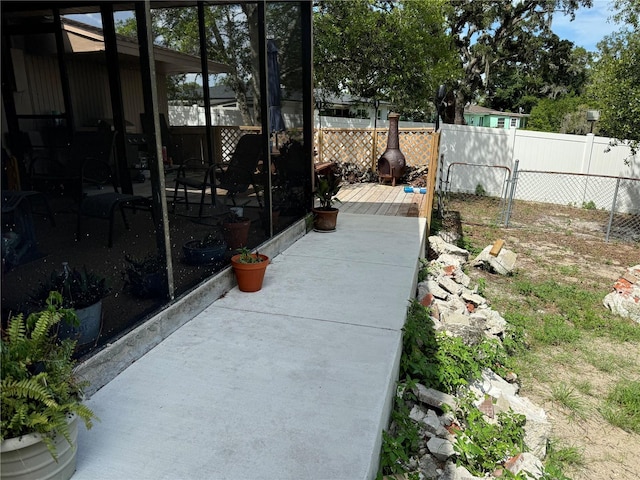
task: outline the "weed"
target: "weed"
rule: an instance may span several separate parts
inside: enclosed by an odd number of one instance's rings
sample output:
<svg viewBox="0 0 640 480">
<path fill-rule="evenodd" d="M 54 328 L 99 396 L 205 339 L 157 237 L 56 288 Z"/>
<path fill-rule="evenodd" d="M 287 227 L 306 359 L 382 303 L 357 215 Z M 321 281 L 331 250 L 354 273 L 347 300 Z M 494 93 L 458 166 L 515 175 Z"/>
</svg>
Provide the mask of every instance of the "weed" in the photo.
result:
<svg viewBox="0 0 640 480">
<path fill-rule="evenodd" d="M 429 275 L 430 271 L 430 267 L 427 259 L 421 257 L 420 262 L 420 267 L 418 271 L 418 283 L 422 282 L 427 279 L 428 274 Z"/>
<path fill-rule="evenodd" d="M 593 393 L 593 386 L 591 382 L 587 380 L 582 380 L 574 383 L 576 389 L 581 393 L 585 395 L 592 395 Z"/>
<path fill-rule="evenodd" d="M 558 272 L 563 275 L 568 276 L 574 276 L 578 274 L 580 270 L 578 266 L 576 265 L 569 265 L 567 266 L 559 266 L 558 268 Z"/>
<path fill-rule="evenodd" d="M 478 183 L 476 186 L 475 191 L 475 195 L 478 196 L 486 196 L 486 191 L 482 185 L 483 184 Z"/>
<path fill-rule="evenodd" d="M 510 457 L 526 450 L 523 442 L 524 434 L 524 425 L 527 419 L 524 415 L 502 412 L 498 414 L 496 424 L 490 424 L 476 407 L 466 408 L 465 417 L 465 428 L 456 438 L 454 449 L 459 455 L 457 463 L 463 466 L 473 475 L 482 476 L 486 473 L 492 473 L 496 467 Z"/>
<path fill-rule="evenodd" d="M 545 465 L 545 474 L 544 479 L 563 480 L 570 480 L 562 472 L 568 467 L 580 467 L 584 466 L 584 454 L 583 450 L 577 447 L 561 447 L 556 440 L 551 439 L 548 444 Z"/>
<path fill-rule="evenodd" d="M 590 200 L 592 201 L 584 202 L 582 204 L 582 208 L 588 210 L 596 210 L 597 208 L 597 207 L 594 201 Z"/>
<path fill-rule="evenodd" d="M 580 332 L 576 329 L 563 318 L 557 315 L 548 315 L 543 318 L 542 325 L 532 329 L 532 337 L 541 344 L 546 345 L 558 345 L 575 343 L 580 337 Z"/>
<path fill-rule="evenodd" d="M 479 248 L 474 246 L 469 238 L 464 234 L 457 242 L 457 246 L 466 250 L 473 256 L 477 256 L 481 252 L 483 248 Z"/>
<path fill-rule="evenodd" d="M 420 444 L 420 436 L 417 424 L 410 419 L 409 415 L 410 411 L 408 405 L 402 397 L 397 397 L 395 407 L 392 413 L 392 424 L 389 431 L 383 431 L 382 445 L 380 463 L 380 472 L 384 474 L 406 473 L 410 456 L 417 454 Z M 412 389 L 408 388 L 404 391 L 409 391 Z"/>
<path fill-rule="evenodd" d="M 568 409 L 575 415 L 581 418 L 585 418 L 586 413 L 585 410 L 586 405 L 583 399 L 576 393 L 574 388 L 562 382 L 552 386 L 552 400 Z"/>
<path fill-rule="evenodd" d="M 599 352 L 585 352 L 585 359 L 598 370 L 605 373 L 612 373 L 622 368 L 633 366 L 633 362 L 628 358 L 622 358 L 616 355 Z"/>
<path fill-rule="evenodd" d="M 601 413 L 606 420 L 613 425 L 632 433 L 640 434 L 640 381 L 633 381 L 621 380 L 608 395 L 604 406 L 601 410 Z"/>
<path fill-rule="evenodd" d="M 478 294 L 484 297 L 485 295 L 487 285 L 486 281 L 487 280 L 483 278 L 479 278 L 477 282 L 478 292 Z"/>
</svg>

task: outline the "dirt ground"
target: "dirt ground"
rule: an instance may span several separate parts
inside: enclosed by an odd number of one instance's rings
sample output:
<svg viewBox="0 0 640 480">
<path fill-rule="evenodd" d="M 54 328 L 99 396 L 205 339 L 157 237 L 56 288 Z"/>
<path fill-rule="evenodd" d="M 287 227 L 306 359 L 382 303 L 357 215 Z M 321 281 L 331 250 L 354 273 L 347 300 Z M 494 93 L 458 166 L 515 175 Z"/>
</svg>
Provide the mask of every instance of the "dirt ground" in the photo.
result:
<svg viewBox="0 0 640 480">
<path fill-rule="evenodd" d="M 600 413 L 604 399 L 612 386 L 621 379 L 640 380 L 640 342 L 621 342 L 602 336 L 584 335 L 580 341 L 569 346 L 547 347 L 535 352 L 535 366 L 521 374 L 521 394 L 545 409 L 553 430 L 552 436 L 560 448 L 572 448 L 582 454 L 582 461 L 565 465 L 564 474 L 575 480 L 637 480 L 640 476 L 640 435 L 627 432 L 608 423 Z M 607 218 L 607 213 L 568 207 L 546 206 L 539 204 L 517 205 L 517 224 L 508 229 L 498 228 L 495 221 L 500 210 L 496 201 L 485 197 L 469 196 L 451 199 L 447 205 L 444 226 L 444 230 L 456 229 L 463 234 L 467 244 L 482 248 L 501 238 L 505 240 L 505 247 L 517 253 L 516 278 L 534 281 L 554 280 L 562 284 L 575 284 L 602 297 L 610 291 L 614 281 L 624 274 L 629 266 L 640 264 L 640 243 L 605 242 L 603 231 Z M 475 279 L 482 277 L 486 280 L 486 298 L 494 300 L 495 305 L 508 305 L 508 282 L 514 281 L 513 277 L 503 277 L 477 269 L 469 273 Z M 556 385 L 565 385 L 572 389 L 580 408 L 571 410 L 553 400 L 552 392 Z M 589 387 L 580 390 L 580 385 Z M 603 315 L 607 313 L 603 305 Z"/>
</svg>

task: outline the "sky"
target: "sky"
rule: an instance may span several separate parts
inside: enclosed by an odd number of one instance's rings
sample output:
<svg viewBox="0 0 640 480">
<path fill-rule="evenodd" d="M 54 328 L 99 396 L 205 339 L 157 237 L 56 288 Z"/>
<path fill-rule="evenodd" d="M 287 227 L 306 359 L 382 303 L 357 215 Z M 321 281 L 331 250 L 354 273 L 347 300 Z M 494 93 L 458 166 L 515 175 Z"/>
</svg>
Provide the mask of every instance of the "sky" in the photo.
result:
<svg viewBox="0 0 640 480">
<path fill-rule="evenodd" d="M 562 39 L 566 39 L 572 41 L 576 46 L 580 46 L 584 48 L 588 51 L 595 52 L 597 49 L 597 43 L 605 36 L 621 28 L 619 26 L 608 21 L 608 17 L 613 13 L 610 9 L 611 0 L 593 0 L 593 7 L 589 8 L 578 8 L 574 22 L 569 20 L 571 19 L 558 13 L 554 17 L 552 25 L 552 30 Z M 71 18 L 100 27 L 101 23 L 100 14 L 95 15 L 77 16 L 72 14 Z M 116 13 L 116 20 L 122 19 L 126 14 L 120 13 Z"/>
<path fill-rule="evenodd" d="M 607 20 L 613 12 L 609 10 L 611 2 L 608 0 L 593 0 L 593 5 L 590 9 L 584 8 L 578 8 L 574 22 L 569 17 L 557 14 L 553 17 L 552 30 L 562 39 L 566 39 L 572 41 L 576 46 L 580 46 L 591 52 L 597 51 L 597 43 L 604 37 L 615 31 L 620 30 L 621 26 L 615 24 Z"/>
</svg>

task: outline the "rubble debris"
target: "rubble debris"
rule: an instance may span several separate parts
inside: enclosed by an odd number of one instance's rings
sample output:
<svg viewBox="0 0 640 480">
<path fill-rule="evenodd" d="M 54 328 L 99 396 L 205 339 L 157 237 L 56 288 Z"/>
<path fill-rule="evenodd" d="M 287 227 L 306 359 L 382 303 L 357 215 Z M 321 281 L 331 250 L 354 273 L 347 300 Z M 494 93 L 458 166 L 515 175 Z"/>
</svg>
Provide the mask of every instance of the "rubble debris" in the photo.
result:
<svg viewBox="0 0 640 480">
<path fill-rule="evenodd" d="M 513 251 L 501 247 L 499 251 L 495 256 L 491 253 L 494 249 L 494 245 L 489 245 L 471 262 L 471 266 L 483 268 L 498 274 L 504 275 L 508 275 L 512 273 L 515 267 L 517 256 Z"/>
<path fill-rule="evenodd" d="M 613 291 L 606 295 L 603 300 L 603 305 L 614 313 L 638 323 L 640 323 L 640 264 L 628 268 L 625 274 L 616 281 L 613 286 Z"/>
</svg>

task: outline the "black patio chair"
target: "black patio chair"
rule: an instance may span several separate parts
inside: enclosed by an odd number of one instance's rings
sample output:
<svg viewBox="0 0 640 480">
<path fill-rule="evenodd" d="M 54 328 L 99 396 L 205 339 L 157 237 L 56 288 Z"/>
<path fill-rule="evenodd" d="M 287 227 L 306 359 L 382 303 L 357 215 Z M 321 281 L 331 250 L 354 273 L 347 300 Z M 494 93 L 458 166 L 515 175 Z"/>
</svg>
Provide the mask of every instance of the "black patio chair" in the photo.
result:
<svg viewBox="0 0 640 480">
<path fill-rule="evenodd" d="M 201 160 L 190 160 L 179 166 L 176 176 L 172 207 L 174 212 L 177 203 L 184 203 L 189 208 L 189 200 L 188 189 L 197 190 L 200 194 L 199 217 L 202 217 L 206 194 L 210 193 L 211 206 L 215 206 L 214 177 L 216 181 L 216 187 L 227 191 L 226 197 L 236 206 L 236 195 L 247 191 L 252 185 L 256 195 L 259 206 L 263 206 L 262 199 L 260 194 L 258 164 L 262 157 L 262 135 L 256 134 L 246 134 L 240 138 L 228 164 L 217 164 L 211 165 L 203 164 Z M 181 189 L 184 198 L 178 200 L 178 193 Z"/>
<path fill-rule="evenodd" d="M 113 237 L 114 219 L 116 211 L 120 211 L 126 230 L 130 229 L 124 209 L 129 209 L 135 212 L 141 210 L 150 212 L 153 218 L 152 204 L 149 199 L 139 195 L 121 193 L 119 189 L 109 161 L 111 157 L 115 136 L 111 131 L 112 135 L 105 133 L 98 140 L 100 148 L 95 149 L 96 156 L 87 156 L 82 166 L 80 182 L 81 196 L 78 207 L 76 239 L 81 240 L 81 225 L 83 217 L 90 217 L 103 219 L 109 221 L 108 245 L 110 249 L 113 245 Z"/>
<path fill-rule="evenodd" d="M 262 203 L 260 182 L 261 178 L 266 172 L 259 172 L 259 164 L 263 157 L 264 138 L 262 134 L 245 134 L 239 140 L 228 164 L 222 166 L 216 172 L 219 182 L 217 186 L 222 189 L 227 191 L 226 197 L 231 200 L 234 206 L 236 205 L 236 195 L 242 193 L 247 192 L 250 186 L 252 186 L 259 205 L 262 209 L 263 203 Z"/>
</svg>

